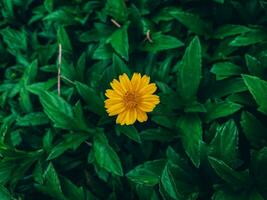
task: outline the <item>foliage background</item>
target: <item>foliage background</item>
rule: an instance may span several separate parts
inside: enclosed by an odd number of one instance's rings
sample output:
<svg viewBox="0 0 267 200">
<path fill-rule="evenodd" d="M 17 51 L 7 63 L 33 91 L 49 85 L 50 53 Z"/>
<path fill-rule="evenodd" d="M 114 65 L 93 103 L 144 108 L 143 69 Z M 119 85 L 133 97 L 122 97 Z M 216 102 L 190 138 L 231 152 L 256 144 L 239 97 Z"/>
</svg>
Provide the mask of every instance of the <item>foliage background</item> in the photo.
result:
<svg viewBox="0 0 267 200">
<path fill-rule="evenodd" d="M 72 0 L 0 0 L 0 7 L 0 163 L 0 200 L 25 199 L 87 200 L 92 199 L 131 199 L 152 200 L 167 199 L 262 200 L 267 198 L 267 150 L 266 146 L 267 132 L 267 84 L 266 80 L 267 42 L 267 3 L 263 0 L 106 0 Z M 155 111 L 150 114 L 148 122 L 127 127 L 117 126 L 114 119 L 108 117 L 103 107 L 104 93 L 109 86 L 109 82 L 123 72 L 131 75 L 134 71 L 151 76 L 152 81 L 157 83 L 161 102 Z M 61 98 L 57 94 L 57 59 L 59 42 L 63 48 Z M 149 30 L 152 42 L 146 39 L 146 35 Z M 122 27 L 116 26 L 110 19 L 117 21 Z"/>
</svg>

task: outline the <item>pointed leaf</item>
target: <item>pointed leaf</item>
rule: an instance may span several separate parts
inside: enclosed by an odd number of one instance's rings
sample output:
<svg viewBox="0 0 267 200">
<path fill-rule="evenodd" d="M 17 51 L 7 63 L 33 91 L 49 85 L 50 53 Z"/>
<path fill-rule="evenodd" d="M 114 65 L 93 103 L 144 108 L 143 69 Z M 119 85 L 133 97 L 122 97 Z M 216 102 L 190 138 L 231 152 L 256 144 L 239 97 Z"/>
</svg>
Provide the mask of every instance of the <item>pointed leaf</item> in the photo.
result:
<svg viewBox="0 0 267 200">
<path fill-rule="evenodd" d="M 199 39 L 196 36 L 191 42 L 187 48 L 180 64 L 179 65 L 177 77 L 177 87 L 181 97 L 186 100 L 192 100 L 196 98 L 196 96 L 200 82 L 201 78 L 201 47 Z"/>
<path fill-rule="evenodd" d="M 181 135 L 182 142 L 185 150 L 187 154 L 193 163 L 196 167 L 199 167 L 200 163 L 200 151 L 202 143 L 202 125 L 200 120 L 198 116 L 196 115 L 192 115 L 188 114 L 184 116 L 179 118 L 178 121 L 177 125 L 180 131 Z"/>
</svg>

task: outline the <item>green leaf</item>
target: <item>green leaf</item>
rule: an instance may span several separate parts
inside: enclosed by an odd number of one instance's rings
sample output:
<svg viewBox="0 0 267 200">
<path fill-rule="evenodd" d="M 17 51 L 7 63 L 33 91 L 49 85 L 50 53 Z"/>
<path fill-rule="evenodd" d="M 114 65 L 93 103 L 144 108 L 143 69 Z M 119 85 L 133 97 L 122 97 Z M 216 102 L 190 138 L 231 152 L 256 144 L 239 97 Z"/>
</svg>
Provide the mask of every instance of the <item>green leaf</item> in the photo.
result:
<svg viewBox="0 0 267 200">
<path fill-rule="evenodd" d="M 219 81 L 217 81 L 213 84 L 211 94 L 210 92 L 210 97 L 215 98 L 219 98 L 224 97 L 229 95 L 238 93 L 239 94 L 241 92 L 247 91 L 247 88 L 242 78 L 230 78 L 232 79 L 227 79 Z"/>
<path fill-rule="evenodd" d="M 247 67 L 250 73 L 250 74 L 255 76 L 262 77 L 263 73 L 264 75 L 264 70 L 265 70 L 263 66 L 262 66 L 260 61 L 256 58 L 248 54 L 246 54 L 245 57 Z"/>
<path fill-rule="evenodd" d="M 52 12 L 53 8 L 53 6 L 54 0 L 45 0 L 44 3 L 44 7 L 50 12 Z"/>
<path fill-rule="evenodd" d="M 166 130 L 168 129 L 164 129 L 160 127 L 156 129 L 147 129 L 140 132 L 140 135 L 142 140 L 155 141 L 159 141 L 161 142 L 175 140 L 173 139 L 177 138 L 177 134 L 172 131 Z"/>
<path fill-rule="evenodd" d="M 250 31 L 251 31 L 251 29 L 247 27 L 242 25 L 227 24 L 222 26 L 221 26 L 214 32 L 213 37 L 217 39 L 223 39 L 227 37 L 237 35 L 246 33 Z"/>
<path fill-rule="evenodd" d="M 198 37 L 195 37 L 191 42 L 187 48 L 180 64 L 179 65 L 177 77 L 177 88 L 179 92 L 181 97 L 185 100 L 194 100 L 196 97 L 201 78 L 201 46 Z"/>
<path fill-rule="evenodd" d="M 62 45 L 62 49 L 63 51 L 72 52 L 72 45 L 68 35 L 64 27 L 62 26 L 60 26 L 57 33 L 58 41 L 58 43 Z"/>
<path fill-rule="evenodd" d="M 77 81 L 76 80 L 75 84 L 78 92 L 87 104 L 87 108 L 91 111 L 100 116 L 104 115 L 106 113 L 104 107 L 104 101 L 98 96 L 97 92 L 88 86 L 84 84 Z"/>
<path fill-rule="evenodd" d="M 47 124 L 49 123 L 49 120 L 45 114 L 41 112 L 33 112 L 35 113 L 31 113 L 18 118 L 17 121 L 16 125 L 21 126 L 37 126 Z"/>
<path fill-rule="evenodd" d="M 248 185 L 249 177 L 248 171 L 244 171 L 238 172 L 234 170 L 222 161 L 214 158 L 213 157 L 209 157 L 209 161 L 212 167 L 220 178 L 222 179 L 233 188 L 239 188 L 243 186 L 247 186 Z"/>
<path fill-rule="evenodd" d="M 188 161 L 188 159 L 184 158 L 179 154 L 175 152 L 175 150 L 171 147 L 170 146 L 167 148 L 166 155 L 168 159 L 168 162 L 174 165 L 178 166 L 179 169 L 181 173 L 182 173 L 185 180 L 189 181 L 189 180 L 196 183 L 196 180 L 199 178 L 196 172 L 194 167 Z"/>
<path fill-rule="evenodd" d="M 184 116 L 179 118 L 178 121 L 177 125 L 179 129 L 181 135 L 181 139 L 183 144 L 183 146 L 187 154 L 193 163 L 196 167 L 199 167 L 200 163 L 200 151 L 202 143 L 202 125 L 200 120 L 198 116 L 196 115 L 190 114 L 192 115 L 188 114 Z"/>
<path fill-rule="evenodd" d="M 230 166 L 236 166 L 234 165 L 238 163 L 238 130 L 233 120 L 229 120 L 229 121 L 225 123 L 218 127 L 215 135 L 209 145 L 209 155 L 215 158 L 219 159 L 223 161 Z"/>
<path fill-rule="evenodd" d="M 113 54 L 112 62 L 112 66 L 115 72 L 114 76 L 112 77 L 116 76 L 117 77 L 122 74 L 125 73 L 129 75 L 130 74 L 130 70 L 129 68 L 121 58 L 115 54 Z"/>
<path fill-rule="evenodd" d="M 86 67 L 86 54 L 84 53 L 82 53 L 77 62 L 76 68 L 78 80 L 80 81 L 84 81 L 84 75 Z"/>
<path fill-rule="evenodd" d="M 248 112 L 244 111 L 242 114 L 240 123 L 247 139 L 248 141 L 252 146 L 257 148 L 265 146 L 267 143 L 267 128 L 263 125 L 261 121 L 256 118 L 255 116 Z"/>
<path fill-rule="evenodd" d="M 131 139 L 137 142 L 137 143 L 141 143 L 141 139 L 139 134 L 137 130 L 134 126 L 116 126 L 116 130 L 124 134 Z"/>
<path fill-rule="evenodd" d="M 176 9 L 178 10 L 174 10 L 170 11 L 170 15 L 174 17 L 181 23 L 185 26 L 191 31 L 197 34 L 202 35 L 208 35 L 210 31 L 210 27 L 209 23 L 201 19 L 198 15 L 188 12 L 180 10 Z"/>
<path fill-rule="evenodd" d="M 126 20 L 128 15 L 127 8 L 125 2 L 126 1 L 120 0 L 107 0 L 105 8 L 108 14 L 112 16 L 115 20 L 121 21 L 125 21 Z"/>
<path fill-rule="evenodd" d="M 159 116 L 161 115 L 157 116 L 156 115 L 152 117 L 152 121 L 153 121 L 159 125 L 164 126 L 162 127 L 170 128 L 170 129 L 174 127 L 175 125 L 175 120 L 177 119 L 173 118 L 164 116 Z"/>
<path fill-rule="evenodd" d="M 255 44 L 266 41 L 267 40 L 267 36 L 265 31 L 259 30 L 254 30 L 249 32 L 248 32 L 236 37 L 230 44 L 232 46 L 238 46 L 236 47 L 242 46 L 246 46 Z"/>
<path fill-rule="evenodd" d="M 267 187 L 267 181 L 266 176 L 267 178 L 267 173 L 265 169 L 267 164 L 267 148 L 265 147 L 258 151 L 251 151 L 251 169 L 250 171 L 253 175 L 255 181 L 258 186 L 257 188 L 266 199 L 267 193 L 266 191 Z"/>
<path fill-rule="evenodd" d="M 36 79 L 38 68 L 38 61 L 36 60 L 34 60 L 30 65 L 26 67 L 25 72 L 24 72 L 22 80 L 25 86 L 26 85 L 31 84 Z"/>
<path fill-rule="evenodd" d="M 132 170 L 126 174 L 127 178 L 134 182 L 134 183 L 149 186 L 153 186 L 159 183 L 161 174 L 166 162 L 165 160 L 155 160 L 153 161 L 148 161 L 143 164 L 139 165 Z"/>
<path fill-rule="evenodd" d="M 177 199 L 177 200 L 181 198 L 179 192 L 178 193 L 175 181 L 175 177 L 173 177 L 173 175 L 168 166 L 167 164 L 164 169 L 161 177 L 161 181 L 163 186 L 165 190 L 172 198 Z"/>
<path fill-rule="evenodd" d="M 81 187 L 79 187 L 74 184 L 68 179 L 64 177 L 61 177 L 61 184 L 62 190 L 64 194 L 67 198 L 67 199 L 71 200 L 72 199 L 82 200 L 86 200 L 86 195 L 84 189 Z"/>
<path fill-rule="evenodd" d="M 93 54 L 93 58 L 95 59 L 104 60 L 112 58 L 113 53 L 112 48 L 110 45 L 102 44 L 100 42 L 100 44 L 94 52 Z"/>
<path fill-rule="evenodd" d="M 10 193 L 5 187 L 1 185 L 0 188 L 0 199 L 3 200 L 12 200 L 13 199 Z"/>
<path fill-rule="evenodd" d="M 110 37 L 108 41 L 117 53 L 123 58 L 128 61 L 129 57 L 129 48 L 128 35 L 127 31 L 128 27 L 128 25 L 126 25 L 116 30 Z"/>
<path fill-rule="evenodd" d="M 31 102 L 30 95 L 30 93 L 28 92 L 24 86 L 23 86 L 20 91 L 20 95 L 19 102 L 21 107 L 24 112 L 32 112 L 33 110 L 33 106 Z"/>
<path fill-rule="evenodd" d="M 64 99 L 57 95 L 53 93 L 49 92 L 43 92 L 39 97 L 42 105 L 44 109 L 44 111 L 47 115 L 54 123 L 56 127 L 64 129 L 78 130 L 83 131 L 89 131 L 88 127 L 87 126 L 84 121 L 79 120 L 84 118 L 81 116 L 75 116 L 73 111 L 71 105 L 67 103 Z"/>
<path fill-rule="evenodd" d="M 76 133 L 72 133 L 70 134 L 64 135 L 64 137 L 63 141 L 58 144 L 52 148 L 50 153 L 47 159 L 47 160 L 51 160 L 56 158 L 61 155 L 69 149 L 76 150 L 81 144 L 82 143 L 87 139 L 88 139 L 89 135 L 87 134 Z"/>
<path fill-rule="evenodd" d="M 54 86 L 56 85 L 57 81 L 57 79 L 49 79 L 45 82 L 40 82 L 29 85 L 26 86 L 27 90 L 32 93 L 36 95 L 40 95 L 43 91 L 47 91 L 48 90 Z"/>
<path fill-rule="evenodd" d="M 267 88 L 267 82 L 257 77 L 248 75 L 244 75 L 242 76 L 246 85 L 248 89 L 259 106 L 258 110 L 261 112 L 262 112 L 267 115 L 267 101 L 266 103 L 267 96 L 267 92 L 266 94 Z"/>
<path fill-rule="evenodd" d="M 4 42 L 8 45 L 8 50 L 14 55 L 18 54 L 21 51 L 26 51 L 27 49 L 27 35 L 25 30 L 21 30 L 21 31 L 13 29 L 9 27 L 6 28 L 1 30 L 0 33 L 3 37 Z"/>
<path fill-rule="evenodd" d="M 228 101 L 221 101 L 212 103 L 210 101 L 206 103 L 206 107 L 207 111 L 205 114 L 205 120 L 206 122 L 210 122 L 216 119 L 228 116 L 233 114 L 238 111 L 242 108 L 242 105 Z"/>
<path fill-rule="evenodd" d="M 180 40 L 175 37 L 167 35 L 163 35 L 162 33 L 158 32 L 152 34 L 152 38 L 151 38 L 153 42 L 146 41 L 146 43 L 141 48 L 141 50 L 152 52 L 156 52 L 166 50 L 177 48 L 178 48 L 184 45 Z"/>
<path fill-rule="evenodd" d="M 15 4 L 11 1 L 7 0 L 3 0 L 3 8 L 2 13 L 5 17 L 5 14 L 7 18 L 12 18 L 14 17 L 13 4 Z"/>
<path fill-rule="evenodd" d="M 225 190 L 225 189 L 223 190 L 219 190 L 214 193 L 212 197 L 212 200 L 264 200 L 262 196 L 255 190 L 253 191 L 248 191 L 236 192 L 229 190 Z"/>
<path fill-rule="evenodd" d="M 44 193 L 58 200 L 67 200 L 63 194 L 59 178 L 52 164 L 50 163 L 47 168 L 43 175 L 43 182 L 42 186 L 41 184 L 36 185 L 38 189 L 39 190 Z"/>
<path fill-rule="evenodd" d="M 230 62 L 221 62 L 213 65 L 210 71 L 214 74 L 216 75 L 216 80 L 220 80 L 228 78 L 232 76 L 236 76 L 240 75 L 243 71 L 240 67 Z"/>
<path fill-rule="evenodd" d="M 50 151 L 52 148 L 52 143 L 54 136 L 54 135 L 51 129 L 49 129 L 45 134 L 43 138 L 42 144 L 43 142 L 43 147 L 46 151 Z"/>
<path fill-rule="evenodd" d="M 215 2 L 222 4 L 224 4 L 224 0 L 212 0 Z"/>
<path fill-rule="evenodd" d="M 44 92 L 39 96 L 40 98 L 41 103 L 44 108 L 44 111 L 47 115 L 55 124 L 58 127 L 66 129 L 71 128 L 76 128 L 72 126 L 72 125 L 74 117 L 71 105 L 67 103 L 64 99 L 57 95 L 53 93 L 48 92 Z"/>
<path fill-rule="evenodd" d="M 186 106 L 184 110 L 185 112 L 190 113 L 194 113 L 198 112 L 201 113 L 206 112 L 206 109 L 204 105 L 203 104 L 196 102 L 194 102 L 191 104 L 186 105 Z"/>
<path fill-rule="evenodd" d="M 161 180 L 162 185 L 165 190 L 169 196 L 173 198 L 178 200 L 181 199 L 189 199 L 196 200 L 198 196 L 198 187 L 196 186 L 196 182 L 190 182 L 192 181 L 185 178 L 186 176 L 184 172 L 180 170 L 179 166 L 167 163 L 162 173 Z"/>
<path fill-rule="evenodd" d="M 108 143 L 108 141 L 105 135 L 104 134 L 99 132 L 99 133 L 96 134 L 94 138 L 93 148 L 95 157 L 97 162 L 99 166 L 116 175 L 121 176 L 123 175 L 123 171 L 122 169 L 121 162 L 117 154 L 113 149 Z"/>
</svg>

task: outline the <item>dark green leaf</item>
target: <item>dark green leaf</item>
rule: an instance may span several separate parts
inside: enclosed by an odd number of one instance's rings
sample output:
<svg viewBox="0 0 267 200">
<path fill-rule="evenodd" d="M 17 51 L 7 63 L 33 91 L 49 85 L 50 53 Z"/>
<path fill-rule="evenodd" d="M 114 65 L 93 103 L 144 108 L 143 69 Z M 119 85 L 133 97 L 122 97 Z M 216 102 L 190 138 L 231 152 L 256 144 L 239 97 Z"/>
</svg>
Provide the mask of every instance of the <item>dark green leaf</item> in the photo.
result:
<svg viewBox="0 0 267 200">
<path fill-rule="evenodd" d="M 266 41 L 267 39 L 267 37 L 266 32 L 265 32 L 261 30 L 256 30 L 248 32 L 236 37 L 230 44 L 232 46 L 246 46 L 256 44 L 260 42 Z"/>
<path fill-rule="evenodd" d="M 45 193 L 58 200 L 67 200 L 63 194 L 59 179 L 59 178 L 52 164 L 50 163 L 47 168 L 43 175 L 43 184 L 41 185 L 37 185 L 37 187 L 41 192 Z"/>
<path fill-rule="evenodd" d="M 243 112 L 241 118 L 241 123 L 240 121 L 243 130 L 250 144 L 255 147 L 261 147 L 266 145 L 267 141 L 267 129 L 255 116 L 248 112 Z"/>
<path fill-rule="evenodd" d="M 93 148 L 95 157 L 97 162 L 99 166 L 116 175 L 121 176 L 123 175 L 123 171 L 122 169 L 121 162 L 117 154 L 113 149 L 108 143 L 108 141 L 106 137 L 103 133 L 97 133 L 94 138 Z"/>
<path fill-rule="evenodd" d="M 31 113 L 17 119 L 17 123 L 15 123 L 19 126 L 35 126 L 47 124 L 49 123 L 49 120 L 45 114 L 41 112 L 34 112 L 36 113 Z"/>
<path fill-rule="evenodd" d="M 234 165 L 238 163 L 238 130 L 233 120 L 229 120 L 229 121 L 225 123 L 218 127 L 215 135 L 209 145 L 209 152 L 210 156 L 214 157 L 223 161 L 230 166 L 236 166 Z"/>
<path fill-rule="evenodd" d="M 104 102 L 98 95 L 95 90 L 94 90 L 88 86 L 84 84 L 77 81 L 76 80 L 75 84 L 78 92 L 85 101 L 87 104 L 88 109 L 93 112 L 101 116 L 102 115 L 105 113 L 104 106 Z"/>
<path fill-rule="evenodd" d="M 223 162 L 223 161 L 216 159 L 212 157 L 209 157 L 209 161 L 212 167 L 220 178 L 223 179 L 223 180 L 234 188 L 239 188 L 248 184 L 249 177 L 248 172 L 249 171 L 243 171 L 239 172 L 234 170 Z"/>
<path fill-rule="evenodd" d="M 139 143 L 141 143 L 141 139 L 139 134 L 135 127 L 133 126 L 117 126 L 116 129 L 120 132 L 124 134 L 131 139 Z"/>
<path fill-rule="evenodd" d="M 257 77 L 248 75 L 243 75 L 243 78 L 246 85 L 248 89 L 256 101 L 259 106 L 258 110 L 262 112 L 267 115 L 267 101 L 266 103 L 267 96 L 267 92 L 266 94 L 267 88 L 267 82 Z"/>
<path fill-rule="evenodd" d="M 68 129 L 84 131 L 88 131 L 88 128 L 84 121 L 78 120 L 82 118 L 82 115 L 77 118 L 76 118 L 72 109 L 71 105 L 67 103 L 64 99 L 57 95 L 53 93 L 48 92 L 44 92 L 39 96 L 40 98 L 41 103 L 44 108 L 44 111 L 47 115 L 55 124 L 55 126 L 64 129 Z"/>
<path fill-rule="evenodd" d="M 207 113 L 205 113 L 205 121 L 209 122 L 211 121 L 219 118 L 228 116 L 236 112 L 242 108 L 242 105 L 228 101 L 219 101 L 221 102 L 217 102 L 211 103 L 213 102 L 207 102 L 206 105 Z"/>
<path fill-rule="evenodd" d="M 184 116 L 179 118 L 178 121 L 177 125 L 180 131 L 182 142 L 186 152 L 189 157 L 193 163 L 196 167 L 199 167 L 200 163 L 200 151 L 202 143 L 202 125 L 200 120 L 198 116 L 196 115 L 192 115 L 188 114 Z"/>
<path fill-rule="evenodd" d="M 155 185 L 159 183 L 161 174 L 166 162 L 165 160 L 155 160 L 153 161 L 148 161 L 138 166 L 134 169 L 129 172 L 128 172 L 126 176 L 132 181 L 138 184 L 147 185 L 147 186 L 151 186 Z"/>
<path fill-rule="evenodd" d="M 242 34 L 246 33 L 250 31 L 251 31 L 251 29 L 245 26 L 241 25 L 240 25 L 226 24 L 228 25 L 221 26 L 216 30 L 213 36 L 215 38 L 220 39 L 224 39 L 226 37 Z"/>
<path fill-rule="evenodd" d="M 141 47 L 141 50 L 152 52 L 156 52 L 171 49 L 178 48 L 182 46 L 183 46 L 183 42 L 182 42 L 178 39 L 172 36 L 166 35 L 162 35 L 164 34 L 157 32 L 159 33 L 156 33 L 152 34 L 152 40 L 153 42 L 146 41 L 144 45 L 144 46 Z"/>
<path fill-rule="evenodd" d="M 50 160 L 57 158 L 59 156 L 69 149 L 75 150 L 76 149 L 90 136 L 88 134 L 84 134 L 74 133 L 75 134 L 71 134 L 65 135 L 63 141 L 58 144 L 52 148 L 50 153 L 47 159 Z"/>
<path fill-rule="evenodd" d="M 204 35 L 208 35 L 210 31 L 210 27 L 209 23 L 202 20 L 198 15 L 188 12 L 180 10 L 176 9 L 178 10 L 170 11 L 170 14 L 174 17 L 181 23 L 185 26 L 191 31 L 197 34 Z"/>
<path fill-rule="evenodd" d="M 129 56 L 129 48 L 128 35 L 127 31 L 128 27 L 128 25 L 126 25 L 118 29 L 110 36 L 109 41 L 111 45 L 117 53 L 121 56 L 126 60 L 128 60 Z"/>
<path fill-rule="evenodd" d="M 240 67 L 230 62 L 222 62 L 214 64 L 212 68 L 211 69 L 211 73 L 215 74 L 216 76 L 216 80 L 220 80 L 231 77 L 232 76 L 236 76 L 240 75 L 243 71 Z"/>
<path fill-rule="evenodd" d="M 107 13 L 113 17 L 114 17 L 115 20 L 121 21 L 125 21 L 127 18 L 128 14 L 126 5 L 124 1 L 122 0 L 107 0 L 106 7 Z"/>
<path fill-rule="evenodd" d="M 179 92 L 181 97 L 186 100 L 188 100 L 195 99 L 197 93 L 201 78 L 201 47 L 199 39 L 196 36 L 191 42 L 187 48 L 180 64 L 179 65 L 177 77 L 177 88 Z"/>
</svg>

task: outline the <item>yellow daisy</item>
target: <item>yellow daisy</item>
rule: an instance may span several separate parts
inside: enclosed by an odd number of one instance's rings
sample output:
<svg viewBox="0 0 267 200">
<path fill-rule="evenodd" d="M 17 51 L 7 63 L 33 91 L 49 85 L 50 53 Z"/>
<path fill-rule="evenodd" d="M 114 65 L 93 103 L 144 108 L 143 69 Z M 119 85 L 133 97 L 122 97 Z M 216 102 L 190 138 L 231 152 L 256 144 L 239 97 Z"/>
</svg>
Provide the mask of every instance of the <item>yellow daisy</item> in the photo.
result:
<svg viewBox="0 0 267 200">
<path fill-rule="evenodd" d="M 150 78 L 145 75 L 141 77 L 141 73 L 134 73 L 131 79 L 125 74 L 119 76 L 119 80 L 114 79 L 110 84 L 113 89 L 107 89 L 105 95 L 109 98 L 105 100 L 105 107 L 109 115 L 109 116 L 113 116 L 117 115 L 116 123 L 123 125 L 129 125 L 133 124 L 137 119 L 140 123 L 148 120 L 147 112 L 151 112 L 160 101 L 158 95 L 153 95 L 157 88 L 155 83 L 150 83 Z"/>
</svg>

